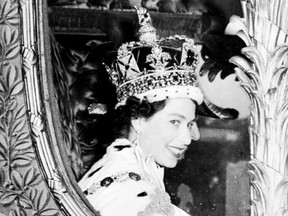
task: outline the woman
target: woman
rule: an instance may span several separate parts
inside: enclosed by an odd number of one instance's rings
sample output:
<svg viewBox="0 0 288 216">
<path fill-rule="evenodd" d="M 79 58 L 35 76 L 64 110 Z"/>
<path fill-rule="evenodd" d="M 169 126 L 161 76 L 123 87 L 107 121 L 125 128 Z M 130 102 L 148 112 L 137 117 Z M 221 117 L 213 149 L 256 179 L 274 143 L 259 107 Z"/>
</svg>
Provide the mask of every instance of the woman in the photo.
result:
<svg viewBox="0 0 288 216">
<path fill-rule="evenodd" d="M 175 167 L 190 144 L 192 140 L 198 140 L 200 136 L 196 121 L 196 114 L 197 106 L 203 102 L 203 94 L 199 87 L 195 71 L 197 60 L 196 51 L 193 40 L 183 36 L 176 36 L 158 40 L 156 34 L 156 30 L 152 27 L 150 15 L 142 8 L 137 8 L 140 26 L 140 41 L 123 44 L 118 51 L 118 55 L 111 68 L 107 68 L 113 82 L 117 88 L 118 103 L 115 113 L 116 140 L 107 148 L 107 152 L 102 159 L 94 164 L 81 180 L 79 184 L 92 205 L 103 216 L 165 216 L 189 215 L 172 204 L 169 196 L 165 191 L 163 180 L 164 172 L 164 167 L 169 168 Z M 178 47 L 168 47 L 167 42 L 176 42 Z M 179 40 L 181 44 L 179 50 Z"/>
</svg>

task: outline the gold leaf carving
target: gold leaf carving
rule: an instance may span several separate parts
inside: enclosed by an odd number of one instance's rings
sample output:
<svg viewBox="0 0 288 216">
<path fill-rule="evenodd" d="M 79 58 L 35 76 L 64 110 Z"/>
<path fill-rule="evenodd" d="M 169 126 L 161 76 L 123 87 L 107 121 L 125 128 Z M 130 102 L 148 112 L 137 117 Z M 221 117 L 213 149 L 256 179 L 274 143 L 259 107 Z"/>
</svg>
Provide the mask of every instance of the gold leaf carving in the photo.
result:
<svg viewBox="0 0 288 216">
<path fill-rule="evenodd" d="M 0 195 L 0 203 L 3 204 L 9 204 L 13 202 L 17 197 L 18 195 L 13 192 L 6 192 L 8 193 L 4 193 L 1 197 Z"/>
<path fill-rule="evenodd" d="M 251 62 L 246 62 L 240 57 L 233 57 L 230 61 L 237 65 L 236 73 L 244 88 L 248 93 L 251 99 L 252 104 L 251 111 L 252 112 L 250 126 L 251 157 L 249 173 L 251 177 L 252 189 L 252 193 L 253 215 L 285 216 L 288 210 L 287 195 L 288 182 L 287 179 L 287 167 L 288 149 L 287 144 L 288 132 L 288 83 L 287 85 L 288 75 L 287 69 L 288 63 L 287 26 L 282 22 L 287 16 L 288 2 L 283 0 L 277 1 L 262 1 L 258 0 L 248 1 L 242 1 L 244 15 L 244 19 L 237 17 L 232 17 L 227 28 L 227 33 L 237 35 L 243 39 L 247 46 L 241 51 Z"/>
<path fill-rule="evenodd" d="M 35 162 L 35 154 L 32 147 L 32 142 L 27 119 L 28 115 L 23 92 L 24 88 L 22 77 L 20 62 L 21 58 L 20 53 L 19 27 L 20 21 L 18 1 L 2 0 L 0 3 L 0 43 L 1 48 L 0 55 L 0 203 L 9 216 L 20 216 L 41 215 L 41 211 L 51 204 L 50 194 L 47 190 L 43 181 L 40 171 Z M 50 211 L 47 210 L 45 214 L 56 215 L 57 208 L 50 208 Z M 37 206 L 38 198 L 45 199 L 41 206 Z"/>
<path fill-rule="evenodd" d="M 0 4 L 0 9 L 1 7 L 0 13 L 1 17 L 0 17 L 2 22 L 0 22 L 0 24 L 14 25 L 13 26 L 20 24 L 19 23 L 19 18 L 18 9 L 18 5 L 14 3 L 13 5 L 12 1 L 1 1 Z"/>
</svg>

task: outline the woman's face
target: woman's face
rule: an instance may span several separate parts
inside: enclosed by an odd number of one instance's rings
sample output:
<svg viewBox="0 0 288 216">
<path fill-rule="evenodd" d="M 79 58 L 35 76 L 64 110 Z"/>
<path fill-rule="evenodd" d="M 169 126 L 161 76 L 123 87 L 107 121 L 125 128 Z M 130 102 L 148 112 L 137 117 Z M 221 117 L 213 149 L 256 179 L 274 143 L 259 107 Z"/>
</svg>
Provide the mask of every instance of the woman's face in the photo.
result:
<svg viewBox="0 0 288 216">
<path fill-rule="evenodd" d="M 165 167 L 172 168 L 176 166 L 178 161 L 190 144 L 192 140 L 198 140 L 200 136 L 195 117 L 196 105 L 190 98 L 174 98 L 172 99 L 168 99 L 164 108 L 156 113 L 150 119 L 140 119 L 139 144 L 144 152 L 147 156 L 151 154 L 156 162 L 160 165 Z"/>
</svg>

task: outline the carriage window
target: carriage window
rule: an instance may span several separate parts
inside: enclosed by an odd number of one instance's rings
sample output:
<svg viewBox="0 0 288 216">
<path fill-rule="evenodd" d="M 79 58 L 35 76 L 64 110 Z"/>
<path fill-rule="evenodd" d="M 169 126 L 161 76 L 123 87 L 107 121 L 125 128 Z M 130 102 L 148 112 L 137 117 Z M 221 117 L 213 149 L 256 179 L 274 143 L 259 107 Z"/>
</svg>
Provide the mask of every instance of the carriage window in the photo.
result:
<svg viewBox="0 0 288 216">
<path fill-rule="evenodd" d="M 143 1 L 136 3 L 147 8 L 150 12 L 155 27 L 161 37 L 173 35 L 186 35 L 194 39 L 196 43 L 201 44 L 201 70 L 199 74 L 200 85 L 204 90 L 205 97 L 211 102 L 199 110 L 197 121 L 201 136 L 200 140 L 191 144 L 181 160 L 175 168 L 165 170 L 165 187 L 171 198 L 172 203 L 191 215 L 250 215 L 250 185 L 247 170 L 247 163 L 250 158 L 250 151 L 248 131 L 249 101 L 248 97 L 241 88 L 234 72 L 234 66 L 228 61 L 231 56 L 239 54 L 241 49 L 245 45 L 237 37 L 223 35 L 224 30 L 229 18 L 233 14 L 241 15 L 240 4 L 220 3 L 216 7 L 213 1 L 206 1 L 197 3 L 190 1 L 185 5 L 176 1 Z M 139 26 L 135 10 L 129 1 L 77 1 L 72 4 L 49 0 L 49 23 L 51 31 L 52 62 L 53 66 L 53 78 L 58 91 L 61 116 L 65 119 L 62 123 L 72 147 L 66 148 L 73 152 L 70 158 L 76 181 L 82 178 L 94 163 L 98 161 L 105 153 L 107 147 L 113 141 L 110 114 L 117 103 L 115 89 L 108 76 L 105 65 L 111 63 L 117 54 L 117 50 L 122 43 L 137 40 Z M 67 134 L 74 134 L 73 139 Z M 227 119 L 220 119 L 226 115 Z M 145 192 L 140 194 L 145 197 Z"/>
</svg>

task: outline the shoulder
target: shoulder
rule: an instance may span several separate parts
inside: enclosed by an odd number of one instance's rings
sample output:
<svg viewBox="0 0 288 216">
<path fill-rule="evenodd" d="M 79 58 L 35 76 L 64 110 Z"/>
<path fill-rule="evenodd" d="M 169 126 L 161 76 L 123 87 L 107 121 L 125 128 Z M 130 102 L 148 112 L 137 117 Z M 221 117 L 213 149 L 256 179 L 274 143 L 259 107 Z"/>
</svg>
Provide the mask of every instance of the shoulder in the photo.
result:
<svg viewBox="0 0 288 216">
<path fill-rule="evenodd" d="M 103 158 L 96 162 L 90 169 L 82 178 L 78 183 L 82 190 L 84 191 L 96 182 L 99 182 L 106 178 L 116 176 L 120 173 L 127 173 L 132 172 L 137 174 L 140 172 L 137 161 L 133 152 L 133 147 L 129 141 L 125 139 L 118 139 L 110 145 L 107 149 L 107 151 Z"/>
<path fill-rule="evenodd" d="M 103 173 L 103 170 L 110 170 L 114 166 L 118 167 L 123 164 L 123 168 L 124 168 L 126 164 L 135 161 L 135 157 L 133 154 L 133 148 L 131 144 L 128 140 L 124 139 L 117 139 L 107 148 L 106 153 L 100 160 L 96 162 L 82 178 L 80 182 L 84 180 L 91 177 L 96 173 L 101 170 Z M 115 172 L 113 169 L 111 172 Z M 118 163 L 121 162 L 120 164 Z"/>
<path fill-rule="evenodd" d="M 153 193 L 154 187 L 137 173 L 129 172 L 125 172 L 123 173 L 119 173 L 105 178 L 101 181 L 95 185 L 95 191 L 92 186 L 92 190 L 88 190 L 86 197 L 95 209 L 100 212 L 104 216 L 120 215 L 130 216 L 128 215 L 135 216 L 141 211 L 149 204 L 150 200 L 149 194 Z"/>
</svg>

